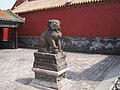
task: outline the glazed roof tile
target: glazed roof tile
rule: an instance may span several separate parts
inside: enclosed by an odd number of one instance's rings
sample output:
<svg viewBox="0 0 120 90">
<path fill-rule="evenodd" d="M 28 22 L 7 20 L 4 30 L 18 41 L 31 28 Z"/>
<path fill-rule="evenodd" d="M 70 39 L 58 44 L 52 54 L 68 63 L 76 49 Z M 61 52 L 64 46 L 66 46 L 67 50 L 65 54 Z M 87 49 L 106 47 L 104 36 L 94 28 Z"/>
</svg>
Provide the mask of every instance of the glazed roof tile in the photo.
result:
<svg viewBox="0 0 120 90">
<path fill-rule="evenodd" d="M 24 23 L 26 21 L 24 19 L 15 14 L 10 10 L 0 10 L 0 21 L 9 21 L 19 23 Z"/>
<path fill-rule="evenodd" d="M 110 1 L 108 0 L 26 0 L 26 1 L 19 5 L 20 6 L 15 7 L 15 9 L 11 10 L 15 13 L 24 13 L 34 11 L 43 10 L 56 8 L 63 7 L 71 6 L 84 4 L 89 3 L 87 4 L 98 2 Z"/>
</svg>

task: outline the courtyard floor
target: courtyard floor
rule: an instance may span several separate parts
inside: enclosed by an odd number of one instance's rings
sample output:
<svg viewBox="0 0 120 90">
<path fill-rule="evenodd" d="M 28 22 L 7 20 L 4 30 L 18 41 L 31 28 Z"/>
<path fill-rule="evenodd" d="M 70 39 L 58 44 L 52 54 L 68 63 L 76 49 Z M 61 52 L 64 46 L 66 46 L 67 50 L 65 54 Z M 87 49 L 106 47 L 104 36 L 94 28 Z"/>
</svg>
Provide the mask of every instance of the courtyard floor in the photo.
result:
<svg viewBox="0 0 120 90">
<path fill-rule="evenodd" d="M 67 72 L 67 78 L 73 83 L 68 87 L 71 87 L 67 90 L 95 90 L 95 89 L 101 81 L 105 78 L 107 73 L 109 72 L 111 68 L 115 67 L 115 66 L 120 64 L 120 56 L 116 55 L 110 55 L 92 54 L 74 53 L 70 52 L 66 52 L 67 54 L 67 59 L 68 67 L 70 68 Z M 31 69 L 33 64 L 34 58 L 33 53 L 37 51 L 38 50 L 32 49 L 1 49 L 0 52 L 0 90 L 41 90 L 39 89 L 38 89 L 29 85 L 29 84 L 34 78 L 34 73 Z"/>
</svg>

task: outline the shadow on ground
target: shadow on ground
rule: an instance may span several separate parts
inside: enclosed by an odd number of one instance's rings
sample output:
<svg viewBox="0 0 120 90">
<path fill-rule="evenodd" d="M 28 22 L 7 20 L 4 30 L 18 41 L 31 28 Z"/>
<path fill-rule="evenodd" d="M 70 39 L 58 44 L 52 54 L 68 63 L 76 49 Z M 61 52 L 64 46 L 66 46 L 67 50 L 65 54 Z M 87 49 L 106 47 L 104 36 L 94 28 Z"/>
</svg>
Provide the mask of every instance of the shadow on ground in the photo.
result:
<svg viewBox="0 0 120 90">
<path fill-rule="evenodd" d="M 120 56 L 116 56 L 118 55 L 114 56 L 111 55 L 109 56 L 103 60 L 97 63 L 89 68 L 84 70 L 85 71 L 79 72 L 80 71 L 77 72 L 73 70 L 74 71 L 69 70 L 67 73 L 67 75 L 66 75 L 68 79 L 75 81 L 84 80 L 95 81 L 99 81 L 99 82 L 103 80 L 106 76 L 106 75 L 110 70 L 111 68 L 115 67 L 115 66 L 120 64 Z"/>
<path fill-rule="evenodd" d="M 106 76 L 106 75 L 110 70 L 112 68 L 115 66 L 120 64 L 120 56 L 113 56 L 111 55 L 109 56 L 103 60 L 97 63 L 89 68 L 84 70 L 84 71 L 81 72 L 77 71 L 72 71 L 71 69 L 67 71 L 66 77 L 71 80 L 74 81 L 86 80 L 93 81 L 99 81 L 99 82 L 103 80 Z M 19 78 L 16 80 L 14 81 L 21 83 L 25 85 L 28 85 L 34 78 L 29 77 L 27 78 Z M 78 64 L 77 65 L 78 67 Z"/>
<path fill-rule="evenodd" d="M 30 77 L 28 78 L 19 78 L 16 80 L 15 81 L 25 85 L 27 85 L 34 79 Z"/>
</svg>

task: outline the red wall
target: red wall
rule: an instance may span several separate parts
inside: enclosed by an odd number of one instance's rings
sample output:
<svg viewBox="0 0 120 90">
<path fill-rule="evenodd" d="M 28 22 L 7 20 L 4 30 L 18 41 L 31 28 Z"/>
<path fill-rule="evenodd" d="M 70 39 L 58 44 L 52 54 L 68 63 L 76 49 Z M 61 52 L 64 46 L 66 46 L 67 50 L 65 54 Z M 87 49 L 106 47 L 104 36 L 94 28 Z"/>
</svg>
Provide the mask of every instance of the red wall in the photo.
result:
<svg viewBox="0 0 120 90">
<path fill-rule="evenodd" d="M 105 37 L 120 37 L 120 2 L 115 3 L 109 4 L 96 5 L 82 6 L 84 7 L 67 8 L 57 9 L 42 11 L 32 12 L 24 14 L 21 14 L 21 16 L 26 18 L 26 23 L 19 28 L 18 32 L 20 36 L 37 36 L 47 28 L 47 23 L 49 19 L 58 19 L 61 21 L 62 25 L 62 31 L 64 36 L 88 36 L 92 37 L 96 36 Z"/>
<path fill-rule="evenodd" d="M 9 29 L 7 28 L 0 28 L 0 40 L 4 41 L 8 41 L 9 39 Z"/>
</svg>

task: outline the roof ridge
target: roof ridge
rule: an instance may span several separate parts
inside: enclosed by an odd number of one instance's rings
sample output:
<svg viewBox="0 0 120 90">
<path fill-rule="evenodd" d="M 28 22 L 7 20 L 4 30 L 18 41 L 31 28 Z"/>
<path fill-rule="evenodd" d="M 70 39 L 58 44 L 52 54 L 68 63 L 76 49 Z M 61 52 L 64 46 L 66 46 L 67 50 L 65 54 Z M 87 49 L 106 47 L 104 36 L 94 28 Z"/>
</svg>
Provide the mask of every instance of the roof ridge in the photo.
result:
<svg viewBox="0 0 120 90">
<path fill-rule="evenodd" d="M 33 5 L 31 4 L 33 2 L 31 1 L 30 0 L 31 3 L 28 2 L 30 1 L 27 1 L 26 3 L 26 1 L 20 5 L 19 4 L 18 8 L 14 9 L 13 12 L 18 13 L 25 13 L 35 11 L 48 10 L 57 8 L 68 7 L 72 6 L 85 5 L 83 4 L 88 5 L 94 3 L 107 2 L 120 1 L 120 0 L 72 0 L 70 1 L 74 1 L 68 4 L 65 3 L 65 0 L 62 1 L 64 2 L 57 4 L 59 3 L 55 4 L 55 3 L 56 2 L 52 3 L 56 5 L 50 5 L 52 6 L 47 5 L 50 3 L 46 3 L 45 2 L 46 6 L 42 5 L 42 7 L 37 7 L 35 6 L 26 10 L 25 6 L 28 5 Z M 40 0 L 36 0 L 36 2 L 38 1 Z M 22 9 L 19 8 L 23 7 L 22 8 Z M 42 0 L 44 1 L 46 0 Z M 41 0 L 40 2 L 42 2 Z"/>
<path fill-rule="evenodd" d="M 12 7 L 11 10 L 15 9 L 16 5 L 18 6 L 25 2 L 25 1 L 28 1 L 28 0 L 24 0 L 24 1 L 22 1 L 21 3 L 19 3 L 19 0 L 16 0 L 14 4 Z M 19 3 L 19 4 L 18 4 Z"/>
<path fill-rule="evenodd" d="M 20 15 L 13 13 L 10 9 L 6 10 L 8 11 L 14 15 L 16 17 L 22 20 L 24 20 L 26 19 L 19 16 Z"/>
</svg>

